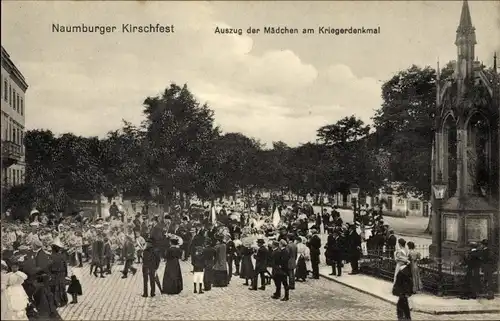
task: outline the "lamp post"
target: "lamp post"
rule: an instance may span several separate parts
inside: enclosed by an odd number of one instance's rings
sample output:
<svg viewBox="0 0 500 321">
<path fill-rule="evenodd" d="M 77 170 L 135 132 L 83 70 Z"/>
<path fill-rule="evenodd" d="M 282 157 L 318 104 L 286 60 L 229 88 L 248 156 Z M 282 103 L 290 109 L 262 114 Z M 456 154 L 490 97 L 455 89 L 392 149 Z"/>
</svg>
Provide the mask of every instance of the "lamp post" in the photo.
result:
<svg viewBox="0 0 500 321">
<path fill-rule="evenodd" d="M 360 190 L 360 189 L 357 185 L 353 185 L 350 189 L 351 197 L 354 199 L 352 200 L 353 206 L 353 223 L 355 224 L 356 222 L 358 197 Z"/>
<path fill-rule="evenodd" d="M 438 172 L 438 176 L 432 187 L 433 189 L 435 200 L 436 209 L 435 213 L 436 227 L 437 227 L 435 232 L 437 235 L 436 253 L 438 264 L 438 272 L 439 280 L 442 280 L 442 217 L 442 203 L 446 193 L 447 188 L 447 184 L 444 183 L 442 177 L 442 172 Z M 438 295 L 443 295 L 442 287 L 442 283 L 440 281 L 438 287 Z"/>
</svg>

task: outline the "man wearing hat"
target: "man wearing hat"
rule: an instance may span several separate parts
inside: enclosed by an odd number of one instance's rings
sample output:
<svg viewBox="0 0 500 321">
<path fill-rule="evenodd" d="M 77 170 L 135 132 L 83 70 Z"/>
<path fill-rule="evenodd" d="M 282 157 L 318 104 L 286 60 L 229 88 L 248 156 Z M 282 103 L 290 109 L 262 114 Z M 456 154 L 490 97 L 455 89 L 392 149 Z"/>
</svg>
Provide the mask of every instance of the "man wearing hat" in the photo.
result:
<svg viewBox="0 0 500 321">
<path fill-rule="evenodd" d="M 276 289 L 275 293 L 272 296 L 273 299 L 279 299 L 281 296 L 281 291 L 282 285 L 284 289 L 285 294 L 282 301 L 288 301 L 289 299 L 288 271 L 289 254 L 286 248 L 287 244 L 286 240 L 282 240 L 278 242 L 273 240 L 273 257 L 272 264 L 273 262 L 272 275 Z"/>
<path fill-rule="evenodd" d="M 38 233 L 39 223 L 37 222 L 33 222 L 31 223 L 30 224 L 31 230 L 29 234 L 26 237 L 26 241 L 28 245 L 32 246 L 34 242 L 39 241 L 40 241 L 40 239 Z"/>
<path fill-rule="evenodd" d="M 315 279 L 319 279 L 319 268 L 320 258 L 321 240 L 318 234 L 318 230 L 319 230 L 317 226 L 313 226 L 309 229 L 312 235 L 309 241 L 309 245 L 311 258 L 311 265 L 313 277 Z"/>
<path fill-rule="evenodd" d="M 265 290 L 266 279 L 266 273 L 268 273 L 267 269 L 268 257 L 268 251 L 267 247 L 263 238 L 260 238 L 257 240 L 258 250 L 255 256 L 255 272 L 250 289 L 251 290 L 257 290 L 258 279 L 259 275 L 261 280 L 261 285 L 258 290 Z"/>
<path fill-rule="evenodd" d="M 150 289 L 150 296 L 153 297 L 155 296 L 155 289 L 156 273 L 160 263 L 161 258 L 159 257 L 158 253 L 154 250 L 151 239 L 146 239 L 146 246 L 143 252 L 143 263 L 142 267 L 143 281 L 143 297 L 148 297 L 148 282 Z M 161 286 L 160 291 L 161 293 Z"/>
</svg>

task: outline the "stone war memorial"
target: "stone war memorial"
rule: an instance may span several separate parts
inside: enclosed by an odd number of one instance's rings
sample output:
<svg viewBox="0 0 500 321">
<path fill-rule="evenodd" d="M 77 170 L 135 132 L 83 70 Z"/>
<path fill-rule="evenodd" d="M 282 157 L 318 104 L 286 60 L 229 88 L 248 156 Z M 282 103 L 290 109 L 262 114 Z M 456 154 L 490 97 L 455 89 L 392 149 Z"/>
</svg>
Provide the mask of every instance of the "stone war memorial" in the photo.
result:
<svg viewBox="0 0 500 321">
<path fill-rule="evenodd" d="M 438 65 L 435 129 L 432 182 L 434 189 L 434 229 L 432 244 L 430 250 L 432 257 L 441 258 L 443 262 L 459 262 L 470 248 L 472 242 L 480 242 L 487 240 L 490 247 L 498 254 L 499 242 L 499 129 L 500 87 L 496 55 L 485 59 L 493 59 L 493 69 L 486 68 L 475 56 L 476 35 L 467 1 L 464 0 L 456 36 L 457 60 L 452 62 L 454 69 L 453 75 L 447 79 L 440 79 Z M 436 191 L 435 186 L 442 186 L 441 191 Z"/>
</svg>

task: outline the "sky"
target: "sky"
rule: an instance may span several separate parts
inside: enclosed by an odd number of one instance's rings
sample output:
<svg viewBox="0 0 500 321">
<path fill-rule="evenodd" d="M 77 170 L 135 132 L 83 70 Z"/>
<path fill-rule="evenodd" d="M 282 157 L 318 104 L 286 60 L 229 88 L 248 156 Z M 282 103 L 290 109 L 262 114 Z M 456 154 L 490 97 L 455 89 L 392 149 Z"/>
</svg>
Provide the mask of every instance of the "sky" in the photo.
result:
<svg viewBox="0 0 500 321">
<path fill-rule="evenodd" d="M 442 64 L 456 58 L 455 36 L 462 6 L 461 1 L 417 1 L 323 2 L 303 1 L 285 2 L 184 2 L 116 1 L 96 2 L 74 1 L 2 1 L 1 42 L 27 80 L 29 87 L 26 96 L 26 129 L 49 129 L 58 134 L 72 132 L 79 135 L 104 137 L 108 131 L 120 128 L 123 119 L 138 125 L 143 119 L 143 103 L 146 97 L 159 95 L 172 81 L 182 86 L 185 82 L 200 102 L 207 102 L 215 112 L 215 122 L 225 132 L 240 132 L 269 145 L 274 141 L 282 141 L 292 146 L 315 140 L 318 127 L 334 123 L 345 116 L 356 115 L 368 124 L 382 102 L 381 85 L 399 71 L 414 65 L 435 67 L 438 57 Z M 468 1 L 477 36 L 476 56 L 487 65 L 491 67 L 495 49 L 500 53 L 500 1 Z M 136 25 L 151 24 L 174 25 L 174 34 L 131 34 L 116 32 L 112 34 L 54 33 L 51 24 L 72 25 L 107 25 L 120 27 L 128 23 Z M 245 30 L 250 27 L 262 29 L 266 26 L 284 26 L 301 29 L 328 26 L 335 28 L 380 28 L 381 34 L 363 35 L 248 35 Z M 218 35 L 213 32 L 216 27 L 243 28 L 243 35 Z"/>
</svg>

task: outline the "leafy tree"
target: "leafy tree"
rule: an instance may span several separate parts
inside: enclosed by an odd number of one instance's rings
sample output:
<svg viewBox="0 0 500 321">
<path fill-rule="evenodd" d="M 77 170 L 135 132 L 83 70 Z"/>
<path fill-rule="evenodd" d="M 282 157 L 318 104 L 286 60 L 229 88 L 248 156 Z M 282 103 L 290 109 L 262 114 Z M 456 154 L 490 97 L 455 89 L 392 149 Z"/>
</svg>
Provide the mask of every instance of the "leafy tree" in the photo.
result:
<svg viewBox="0 0 500 321">
<path fill-rule="evenodd" d="M 430 180 L 432 143 L 434 135 L 434 124 L 436 89 L 436 71 L 429 67 L 421 68 L 414 65 L 409 68 L 398 73 L 385 83 L 382 87 L 382 94 L 384 102 L 373 118 L 376 130 L 378 146 L 391 155 L 390 169 L 392 174 L 392 180 L 403 183 L 400 190 L 404 193 L 412 193 L 421 196 L 426 199 L 430 198 L 431 186 L 431 178 Z M 441 72 L 442 79 L 448 79 L 453 72 L 452 65 L 448 64 Z"/>
<path fill-rule="evenodd" d="M 429 67 L 421 68 L 414 65 L 409 68 L 400 72 L 387 81 L 382 87 L 383 104 L 373 118 L 376 130 L 377 145 L 386 153 L 390 155 L 389 167 L 393 181 L 401 182 L 400 192 L 404 194 L 411 193 L 426 199 L 430 199 L 431 185 L 431 161 L 432 145 L 434 134 L 434 120 L 436 105 L 436 71 Z M 453 72 L 452 64 L 448 64 L 441 72 L 442 81 L 450 79 Z"/>
<path fill-rule="evenodd" d="M 345 117 L 338 121 L 334 124 L 324 126 L 318 129 L 317 134 L 319 141 L 323 144 L 328 146 L 335 145 L 339 145 L 343 146 L 349 142 L 355 141 L 367 136 L 370 131 L 370 126 L 364 124 L 363 120 L 357 119 L 354 115 L 347 117 Z"/>
<path fill-rule="evenodd" d="M 172 83 L 160 96 L 147 98 L 144 103 L 145 107 L 144 112 L 146 119 L 143 124 L 145 135 L 150 151 L 150 163 L 165 199 L 165 205 L 171 204 L 175 190 L 185 193 L 192 191 L 195 186 L 200 187 L 195 181 L 201 182 L 199 176 L 206 175 L 210 172 L 203 171 L 204 167 L 202 161 L 211 157 L 208 153 L 212 152 L 212 145 L 219 133 L 219 129 L 214 126 L 213 111 L 205 104 L 201 105 L 195 98 L 186 85 L 182 87 Z M 210 181 L 201 178 L 208 190 Z"/>
<path fill-rule="evenodd" d="M 145 133 L 128 122 L 124 121 L 122 129 L 109 132 L 106 140 L 102 141 L 103 146 L 103 150 L 101 163 L 104 169 L 107 183 L 105 194 L 109 197 L 122 193 L 125 198 L 138 198 L 143 200 L 150 201 L 152 197 L 150 189 L 156 186 L 150 164 L 147 146 L 148 142 L 145 138 Z"/>
</svg>

